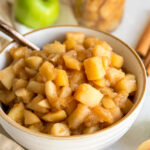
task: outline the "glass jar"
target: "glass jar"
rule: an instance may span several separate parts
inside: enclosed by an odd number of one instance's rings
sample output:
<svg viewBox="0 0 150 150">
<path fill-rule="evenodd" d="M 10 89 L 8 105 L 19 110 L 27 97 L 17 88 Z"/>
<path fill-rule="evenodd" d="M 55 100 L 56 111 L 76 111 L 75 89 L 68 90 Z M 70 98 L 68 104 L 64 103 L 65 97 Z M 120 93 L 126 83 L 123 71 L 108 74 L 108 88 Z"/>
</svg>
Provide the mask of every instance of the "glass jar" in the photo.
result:
<svg viewBox="0 0 150 150">
<path fill-rule="evenodd" d="M 109 32 L 115 29 L 120 23 L 121 19 L 123 15 L 124 10 L 124 6 L 125 0 L 73 0 L 73 9 L 76 17 L 80 25 L 82 25 L 86 26 L 100 30 Z"/>
</svg>

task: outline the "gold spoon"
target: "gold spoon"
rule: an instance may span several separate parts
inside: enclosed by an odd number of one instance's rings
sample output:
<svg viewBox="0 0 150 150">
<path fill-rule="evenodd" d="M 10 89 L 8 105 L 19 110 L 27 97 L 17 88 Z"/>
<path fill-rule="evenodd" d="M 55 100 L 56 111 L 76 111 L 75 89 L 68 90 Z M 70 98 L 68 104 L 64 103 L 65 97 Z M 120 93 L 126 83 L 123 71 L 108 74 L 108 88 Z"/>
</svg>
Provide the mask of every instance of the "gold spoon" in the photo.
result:
<svg viewBox="0 0 150 150">
<path fill-rule="evenodd" d="M 31 42 L 19 33 L 16 31 L 11 27 L 5 23 L 1 20 L 0 21 L 0 31 L 1 31 L 13 39 L 17 42 L 30 48 L 34 50 L 40 50 L 40 48 Z"/>
</svg>

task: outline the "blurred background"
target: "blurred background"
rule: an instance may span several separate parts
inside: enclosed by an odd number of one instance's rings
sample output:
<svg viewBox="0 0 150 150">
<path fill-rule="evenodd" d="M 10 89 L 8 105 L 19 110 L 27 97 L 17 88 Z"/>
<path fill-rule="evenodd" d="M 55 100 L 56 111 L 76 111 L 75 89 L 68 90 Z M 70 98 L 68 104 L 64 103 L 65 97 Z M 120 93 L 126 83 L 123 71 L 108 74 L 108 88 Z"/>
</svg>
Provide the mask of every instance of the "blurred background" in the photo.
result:
<svg viewBox="0 0 150 150">
<path fill-rule="evenodd" d="M 58 25 L 80 25 L 108 32 L 116 36 L 124 41 L 129 45 L 134 48 L 135 48 L 144 30 L 150 19 L 150 0 L 0 0 L 0 18 L 17 30 L 19 32 L 23 34 L 38 28 L 51 26 Z M 127 134 L 119 141 L 108 150 L 124 150 L 135 149 L 142 142 L 150 137 L 149 127 L 150 125 L 150 118 L 146 117 L 149 112 L 149 106 L 150 104 L 147 100 L 143 106 L 143 110 L 134 124 Z M 0 32 L 0 49 L 8 43 L 11 39 L 7 37 L 7 36 Z M 0 145 L 6 143 L 7 146 L 12 143 L 3 137 L 2 139 L 0 134 Z M 7 136 L 7 134 L 0 127 L 0 132 Z M 147 92 L 146 99 L 150 99 L 150 95 Z M 16 149 L 19 150 L 18 146 L 15 145 Z M 148 83 L 150 83 L 150 79 L 148 77 Z M 150 86 L 148 86 L 148 90 L 150 90 Z M 9 149 L 11 150 L 16 150 L 15 149 Z"/>
</svg>

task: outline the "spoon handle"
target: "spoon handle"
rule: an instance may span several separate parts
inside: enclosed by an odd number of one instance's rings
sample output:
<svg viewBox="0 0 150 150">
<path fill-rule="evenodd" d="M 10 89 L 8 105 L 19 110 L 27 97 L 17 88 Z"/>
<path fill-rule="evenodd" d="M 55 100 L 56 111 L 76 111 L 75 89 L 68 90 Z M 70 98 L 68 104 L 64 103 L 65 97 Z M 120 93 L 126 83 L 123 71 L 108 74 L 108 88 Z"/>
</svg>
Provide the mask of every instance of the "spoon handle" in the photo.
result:
<svg viewBox="0 0 150 150">
<path fill-rule="evenodd" d="M 41 49 L 34 44 L 24 37 L 19 33 L 13 29 L 13 28 L 9 26 L 1 20 L 0 21 L 0 31 L 1 31 L 13 39 L 17 42 L 18 42 L 24 45 L 29 47 L 30 48 L 34 50 L 39 50 Z"/>
</svg>

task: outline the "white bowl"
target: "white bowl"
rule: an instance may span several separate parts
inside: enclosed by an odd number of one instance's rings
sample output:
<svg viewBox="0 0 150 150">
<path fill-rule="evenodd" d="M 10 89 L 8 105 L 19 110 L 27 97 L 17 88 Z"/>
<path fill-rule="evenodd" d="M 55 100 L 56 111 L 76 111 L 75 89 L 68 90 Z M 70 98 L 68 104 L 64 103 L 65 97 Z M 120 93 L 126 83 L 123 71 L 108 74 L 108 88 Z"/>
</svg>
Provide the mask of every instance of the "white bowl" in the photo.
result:
<svg viewBox="0 0 150 150">
<path fill-rule="evenodd" d="M 39 133 L 35 133 L 20 125 L 15 122 L 8 117 L 0 107 L 0 123 L 8 134 L 15 140 L 20 144 L 26 148 L 32 150 L 97 150 L 105 148 L 112 144 L 122 137 L 126 133 L 133 123 L 137 117 L 141 109 L 146 88 L 146 73 L 142 62 L 136 52 L 132 49 L 126 44 L 117 38 L 107 33 L 101 32 L 83 27 L 71 26 L 57 26 L 55 27 L 51 27 L 37 30 L 29 33 L 24 36 L 30 40 L 38 46 L 41 47 L 48 42 L 52 42 L 57 39 L 61 41 L 65 38 L 65 33 L 69 31 L 74 32 L 82 32 L 88 36 L 95 36 L 108 42 L 112 46 L 114 51 L 123 56 L 125 61 L 124 66 L 125 70 L 136 75 L 137 82 L 138 86 L 138 90 L 137 91 L 134 99 L 135 103 L 133 107 L 127 115 L 117 122 L 112 125 L 93 134 L 76 136 L 64 137 L 56 137 L 44 134 Z M 17 45 L 16 43 L 12 42 L 1 51 L 0 60 L 0 69 L 4 68 L 8 64 L 9 60 L 9 55 L 8 57 L 7 51 L 12 47 Z"/>
</svg>

